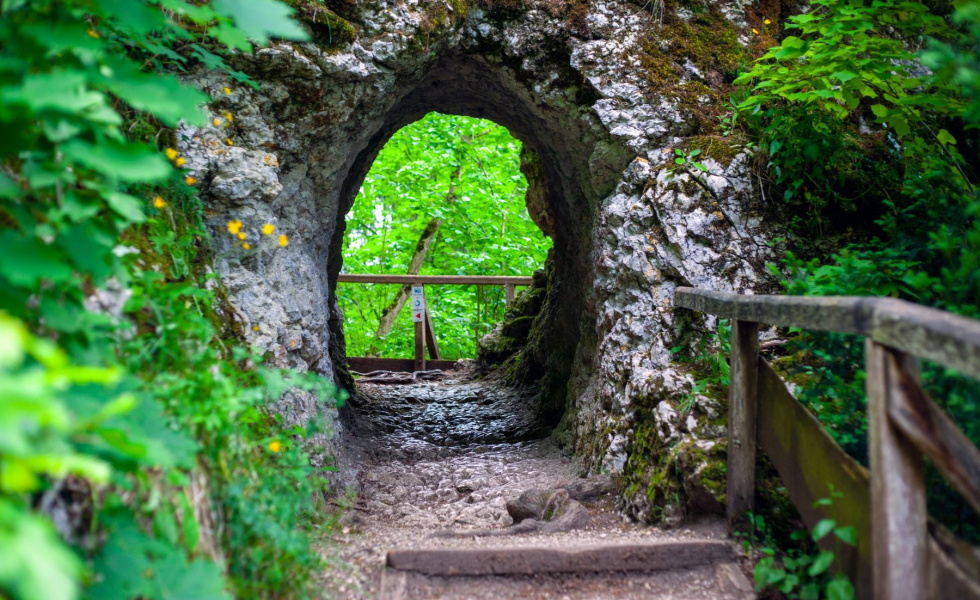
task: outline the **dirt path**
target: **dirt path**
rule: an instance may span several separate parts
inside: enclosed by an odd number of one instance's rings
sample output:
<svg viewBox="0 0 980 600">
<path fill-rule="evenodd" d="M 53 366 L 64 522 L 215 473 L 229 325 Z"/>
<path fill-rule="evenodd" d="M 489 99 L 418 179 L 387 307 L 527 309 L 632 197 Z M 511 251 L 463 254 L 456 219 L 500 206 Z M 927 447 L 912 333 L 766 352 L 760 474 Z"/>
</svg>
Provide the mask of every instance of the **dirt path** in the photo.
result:
<svg viewBox="0 0 980 600">
<path fill-rule="evenodd" d="M 341 557 L 325 576 L 324 598 L 362 599 L 382 597 L 401 598 L 712 598 L 745 597 L 717 593 L 731 588 L 728 571 L 706 566 L 665 574 L 569 575 L 442 577 L 413 574 L 385 580 L 385 561 L 388 550 L 540 547 L 555 549 L 602 544 L 646 543 L 653 541 L 708 540 L 724 538 L 724 524 L 715 521 L 671 532 L 624 522 L 615 514 L 608 479 L 579 479 L 576 462 L 560 454 L 533 424 L 529 399 L 515 396 L 512 390 L 490 382 L 473 382 L 463 376 L 438 382 L 407 385 L 362 385 L 355 404 L 357 415 L 355 444 L 359 452 L 361 495 L 345 517 L 341 529 L 324 548 L 325 554 Z M 502 535 L 513 522 L 505 504 L 529 489 L 588 489 L 582 500 L 592 519 L 584 527 L 567 532 Z"/>
</svg>

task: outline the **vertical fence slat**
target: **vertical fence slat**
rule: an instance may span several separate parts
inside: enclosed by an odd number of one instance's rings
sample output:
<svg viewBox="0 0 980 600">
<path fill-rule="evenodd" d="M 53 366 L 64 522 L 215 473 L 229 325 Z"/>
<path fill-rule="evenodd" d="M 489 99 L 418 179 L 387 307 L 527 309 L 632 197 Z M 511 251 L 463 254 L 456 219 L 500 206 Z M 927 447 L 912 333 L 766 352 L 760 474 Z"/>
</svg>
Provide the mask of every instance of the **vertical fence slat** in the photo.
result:
<svg viewBox="0 0 980 600">
<path fill-rule="evenodd" d="M 515 284 L 504 284 L 505 298 L 505 307 L 509 308 L 513 304 L 516 294 L 516 289 Z"/>
<path fill-rule="evenodd" d="M 732 325 L 731 342 L 729 413 L 729 438 L 727 480 L 728 517 L 730 526 L 736 527 L 744 523 L 747 512 L 754 510 L 756 447 L 756 429 L 758 397 L 758 323 L 735 320 Z"/>
<path fill-rule="evenodd" d="M 873 539 L 872 562 L 874 597 L 879 600 L 917 599 L 929 597 L 927 515 L 923 460 L 920 453 L 889 421 L 888 408 L 893 399 L 901 399 L 909 393 L 901 383 L 902 377 L 917 377 L 913 358 L 907 354 L 886 348 L 870 339 L 865 339 L 869 432 L 869 453 L 871 472 L 872 534 Z"/>
<path fill-rule="evenodd" d="M 423 300 L 423 305 L 423 320 L 414 322 L 415 341 L 414 371 L 422 371 L 426 370 L 425 359 L 426 342 L 425 341 L 425 318 L 428 312 L 427 301 Z M 424 300 L 424 286 L 423 288 L 423 298 Z"/>
</svg>

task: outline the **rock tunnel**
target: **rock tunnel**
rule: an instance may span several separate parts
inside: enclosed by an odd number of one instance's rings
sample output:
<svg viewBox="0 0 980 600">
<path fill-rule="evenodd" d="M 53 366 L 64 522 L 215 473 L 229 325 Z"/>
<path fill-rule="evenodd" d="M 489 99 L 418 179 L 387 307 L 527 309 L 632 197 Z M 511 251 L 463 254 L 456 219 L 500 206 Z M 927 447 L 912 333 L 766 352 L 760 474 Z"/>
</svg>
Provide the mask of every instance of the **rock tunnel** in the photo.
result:
<svg viewBox="0 0 980 600">
<path fill-rule="evenodd" d="M 605 180 L 597 180 L 590 172 L 587 160 L 595 151 L 595 133 L 568 114 L 543 114 L 526 92 L 502 75 L 501 70 L 480 56 L 455 53 L 439 59 L 415 86 L 407 89 L 388 111 L 364 147 L 354 157 L 340 191 L 339 220 L 348 212 L 363 181 L 379 151 L 397 130 L 433 111 L 487 119 L 504 126 L 538 158 L 543 172 L 543 181 L 533 182 L 544 198 L 549 220 L 554 223 L 553 280 L 545 306 L 534 329 L 539 332 L 521 367 L 523 380 L 536 381 L 547 374 L 555 384 L 542 397 L 542 415 L 553 423 L 562 415 L 572 360 L 580 337 L 585 298 L 591 275 L 589 238 L 599 200 L 612 190 L 616 165 L 621 170 L 626 164 L 611 165 Z M 343 221 L 332 237 L 328 273 L 332 291 L 336 290 L 336 278 L 342 266 Z M 332 339 L 343 340 L 339 321 L 332 321 Z M 583 93 L 588 93 L 589 83 L 582 81 Z"/>
<path fill-rule="evenodd" d="M 689 57 L 652 33 L 649 15 L 626 2 L 597 1 L 583 14 L 571 4 L 529 3 L 523 6 L 363 3 L 340 12 L 351 35 L 308 43 L 277 43 L 250 56 L 238 56 L 236 65 L 259 85 L 253 88 L 210 74 L 196 74 L 196 83 L 219 99 L 211 110 L 235 112 L 236 146 L 226 147 L 222 130 L 181 128 L 177 141 L 192 173 L 201 181 L 216 265 L 247 338 L 277 366 L 313 371 L 348 386 L 342 320 L 334 293 L 342 262 L 343 221 L 377 153 L 395 131 L 433 111 L 490 119 L 506 128 L 541 158 L 544 198 L 554 222 L 553 269 L 547 299 L 520 362 L 521 379 L 539 388 L 540 411 L 558 424 L 554 437 L 581 460 L 583 471 L 621 476 L 631 485 L 620 509 L 642 521 L 664 517 L 664 498 L 675 498 L 674 513 L 719 510 L 721 490 L 701 474 L 723 458 L 723 427 L 715 424 L 722 408 L 712 398 L 696 397 L 695 410 L 683 415 L 677 403 L 691 393 L 691 376 L 671 358 L 670 347 L 713 326 L 710 321 L 675 318 L 670 301 L 676 285 L 698 285 L 741 292 L 766 289 L 767 212 L 754 190 L 747 155 L 733 150 L 705 122 L 705 113 L 721 96 L 703 91 L 725 78 L 719 59 Z M 230 218 L 273 223 L 290 237 L 288 249 L 245 253 L 221 231 Z M 745 27 L 744 10 L 725 2 L 709 5 L 710 25 L 693 23 L 695 33 L 738 39 Z M 700 181 L 672 167 L 673 148 L 703 148 L 708 174 Z M 280 399 L 277 408 L 289 420 L 300 422 L 317 412 L 315 400 L 297 392 Z M 344 419 L 335 418 L 338 436 L 320 441 L 324 453 L 343 457 Z"/>
</svg>

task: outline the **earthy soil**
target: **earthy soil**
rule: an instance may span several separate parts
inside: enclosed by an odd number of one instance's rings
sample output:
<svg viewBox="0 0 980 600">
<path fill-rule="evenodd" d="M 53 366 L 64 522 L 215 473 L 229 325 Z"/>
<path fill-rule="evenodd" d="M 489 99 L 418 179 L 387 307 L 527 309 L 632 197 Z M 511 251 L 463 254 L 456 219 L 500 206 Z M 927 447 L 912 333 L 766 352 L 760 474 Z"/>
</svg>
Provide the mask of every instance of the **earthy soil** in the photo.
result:
<svg viewBox="0 0 980 600">
<path fill-rule="evenodd" d="M 380 597 L 386 554 L 391 549 L 593 545 L 611 543 L 724 538 L 724 524 L 716 520 L 669 531 L 624 521 L 615 513 L 611 492 L 584 504 L 593 517 L 585 528 L 561 533 L 481 536 L 471 534 L 505 530 L 514 523 L 504 505 L 529 489 L 556 489 L 581 480 L 575 460 L 562 454 L 534 426 L 529 399 L 498 383 L 474 381 L 465 373 L 450 374 L 442 381 L 402 385 L 361 385 L 353 403 L 356 414 L 354 443 L 360 454 L 360 493 L 322 550 L 335 561 L 324 577 L 324 598 L 361 599 Z M 730 573 L 716 565 L 682 571 L 594 575 L 545 575 L 506 577 L 432 577 L 400 573 L 383 584 L 389 597 L 462 599 L 467 598 L 728 598 Z M 609 487 L 606 480 L 598 479 L 599 487 Z"/>
</svg>

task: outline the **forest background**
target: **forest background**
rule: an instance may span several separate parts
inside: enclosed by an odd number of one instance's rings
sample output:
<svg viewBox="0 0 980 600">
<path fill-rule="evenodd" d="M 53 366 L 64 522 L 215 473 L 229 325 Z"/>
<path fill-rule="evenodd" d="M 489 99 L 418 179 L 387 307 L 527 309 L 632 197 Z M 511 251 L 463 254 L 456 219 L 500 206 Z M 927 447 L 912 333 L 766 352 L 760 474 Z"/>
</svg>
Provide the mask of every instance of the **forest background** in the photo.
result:
<svg viewBox="0 0 980 600">
<path fill-rule="evenodd" d="M 184 173 L 172 131 L 179 120 L 202 125 L 207 95 L 178 83 L 175 73 L 200 68 L 224 70 L 238 86 L 255 84 L 225 63 L 230 48 L 246 53 L 274 37 L 303 40 L 306 35 L 285 4 L 271 0 L 189 2 L 182 0 L 5 0 L 0 24 L 0 341 L 0 597 L 21 600 L 89 598 L 298 598 L 315 596 L 314 578 L 323 563 L 310 544 L 324 520 L 324 482 L 300 440 L 322 425 L 285 430 L 267 405 L 289 387 L 302 387 L 319 396 L 325 408 L 339 401 L 338 394 L 309 379 L 262 367 L 231 322 L 220 284 L 211 274 L 195 180 Z M 975 3 L 814 0 L 806 13 L 782 21 L 775 14 L 756 25 L 753 41 L 726 83 L 733 105 L 700 134 L 724 136 L 753 155 L 768 192 L 790 216 L 789 259 L 773 269 L 791 293 L 888 295 L 976 317 L 980 311 L 980 207 L 976 184 L 980 166 L 980 7 Z M 799 334 L 785 364 L 803 390 L 802 397 L 850 453 L 863 457 L 866 425 L 859 344 L 848 337 Z M 980 397 L 976 384 L 926 364 L 925 380 L 975 442 L 980 438 Z M 930 488 L 931 510 L 963 535 L 976 540 L 978 517 L 936 482 Z M 475 248 L 477 228 L 457 239 L 446 212 L 444 249 Z M 65 497 L 84 508 L 54 527 L 52 507 Z M 411 235 L 430 214 L 419 205 L 404 212 Z M 503 266 L 527 275 L 518 257 L 542 251 L 516 247 Z M 365 232 L 384 224 L 385 215 L 359 215 L 354 212 Z M 487 269 L 500 269 L 499 248 L 483 247 Z M 406 256 L 392 249 L 390 269 L 400 269 Z M 475 338 L 482 330 L 471 322 L 461 340 Z M 425 181 L 424 159 L 413 159 Z"/>
<path fill-rule="evenodd" d="M 433 113 L 399 130 L 385 145 L 372 166 L 347 217 L 343 266 L 344 273 L 405 274 L 423 235 L 430 238 L 419 273 L 426 275 L 529 275 L 543 266 L 552 243 L 531 220 L 525 205 L 526 180 L 520 169 L 521 144 L 504 128 L 486 120 Z M 505 304 L 502 286 L 426 286 L 427 303 L 434 322 L 440 353 L 445 359 L 476 358 L 476 341 L 501 320 Z M 401 312 L 389 334 L 376 336 L 383 312 L 392 304 L 400 286 L 340 283 L 337 294 L 344 314 L 348 356 L 414 357 L 414 330 L 408 309 Z"/>
</svg>

